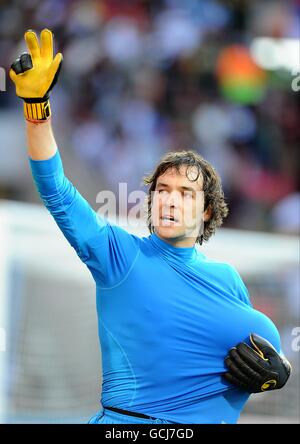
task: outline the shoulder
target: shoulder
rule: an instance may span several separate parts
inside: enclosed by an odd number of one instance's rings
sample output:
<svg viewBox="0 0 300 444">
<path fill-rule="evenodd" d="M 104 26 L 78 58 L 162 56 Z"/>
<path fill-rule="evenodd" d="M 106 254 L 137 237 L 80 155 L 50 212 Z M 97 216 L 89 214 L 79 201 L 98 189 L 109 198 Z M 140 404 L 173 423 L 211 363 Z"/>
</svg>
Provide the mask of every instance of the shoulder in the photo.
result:
<svg viewBox="0 0 300 444">
<path fill-rule="evenodd" d="M 227 279 L 229 279 L 233 281 L 234 282 L 239 279 L 241 279 L 239 274 L 235 267 L 229 263 L 216 260 L 209 258 L 202 253 L 201 251 L 197 250 L 197 257 L 198 261 L 203 263 L 204 265 L 205 263 L 206 268 L 211 270 L 213 272 L 217 273 L 219 277 L 223 276 Z"/>
<path fill-rule="evenodd" d="M 125 227 L 108 222 L 107 226 L 108 234 L 109 237 L 111 242 L 121 243 L 122 244 L 123 248 L 130 247 L 136 249 L 141 247 L 142 240 L 143 239 L 138 236 L 132 233 L 125 228 Z"/>
<path fill-rule="evenodd" d="M 214 277 L 218 283 L 220 283 L 225 288 L 232 294 L 246 304 L 252 306 L 250 300 L 248 291 L 245 284 L 236 267 L 229 263 L 211 259 L 206 257 L 203 253 L 199 252 L 198 254 L 199 260 L 203 262 L 201 263 L 206 265 L 206 271 L 209 275 Z"/>
<path fill-rule="evenodd" d="M 99 213 L 94 212 L 95 221 L 98 227 L 97 233 L 92 233 L 92 237 L 89 238 L 89 242 L 93 248 L 98 248 L 105 244 L 109 244 L 112 248 L 119 249 L 121 253 L 121 251 L 125 251 L 129 249 L 137 250 L 140 246 L 141 239 L 137 236 L 131 233 L 124 227 L 113 222 L 105 217 L 98 214 Z"/>
</svg>

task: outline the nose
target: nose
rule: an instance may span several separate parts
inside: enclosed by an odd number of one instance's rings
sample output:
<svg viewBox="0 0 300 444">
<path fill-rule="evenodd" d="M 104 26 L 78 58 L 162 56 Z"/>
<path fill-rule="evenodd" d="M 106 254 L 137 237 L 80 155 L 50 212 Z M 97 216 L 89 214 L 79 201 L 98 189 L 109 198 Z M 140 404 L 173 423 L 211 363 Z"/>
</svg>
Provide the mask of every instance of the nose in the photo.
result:
<svg viewBox="0 0 300 444">
<path fill-rule="evenodd" d="M 165 198 L 164 203 L 167 206 L 173 208 L 178 208 L 180 204 L 181 194 L 176 191 L 171 191 L 173 192 L 169 192 Z"/>
</svg>

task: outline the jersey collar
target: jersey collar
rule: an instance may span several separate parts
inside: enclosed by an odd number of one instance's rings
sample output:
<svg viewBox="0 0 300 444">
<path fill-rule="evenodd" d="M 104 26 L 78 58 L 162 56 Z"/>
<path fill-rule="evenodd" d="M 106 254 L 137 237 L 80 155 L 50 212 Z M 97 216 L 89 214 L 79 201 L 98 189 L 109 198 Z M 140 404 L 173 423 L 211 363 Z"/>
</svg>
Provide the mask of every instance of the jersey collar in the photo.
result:
<svg viewBox="0 0 300 444">
<path fill-rule="evenodd" d="M 155 245 L 156 249 L 157 249 L 166 256 L 170 256 L 173 258 L 180 258 L 184 260 L 190 260 L 195 258 L 197 254 L 197 250 L 195 246 L 191 247 L 176 247 L 163 240 L 157 235 L 153 232 L 149 237 L 150 241 Z"/>
</svg>

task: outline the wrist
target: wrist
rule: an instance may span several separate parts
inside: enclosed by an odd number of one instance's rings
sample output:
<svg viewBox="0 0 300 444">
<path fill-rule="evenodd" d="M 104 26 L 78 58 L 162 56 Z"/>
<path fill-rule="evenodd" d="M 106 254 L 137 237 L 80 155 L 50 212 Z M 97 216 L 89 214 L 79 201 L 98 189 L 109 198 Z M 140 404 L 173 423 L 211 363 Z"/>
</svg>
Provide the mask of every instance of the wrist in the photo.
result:
<svg viewBox="0 0 300 444">
<path fill-rule="evenodd" d="M 24 103 L 24 115 L 26 120 L 30 122 L 37 123 L 42 123 L 48 120 L 51 116 L 51 109 L 49 99 L 47 98 L 46 100 L 39 102 L 33 102 L 25 100 Z"/>
</svg>

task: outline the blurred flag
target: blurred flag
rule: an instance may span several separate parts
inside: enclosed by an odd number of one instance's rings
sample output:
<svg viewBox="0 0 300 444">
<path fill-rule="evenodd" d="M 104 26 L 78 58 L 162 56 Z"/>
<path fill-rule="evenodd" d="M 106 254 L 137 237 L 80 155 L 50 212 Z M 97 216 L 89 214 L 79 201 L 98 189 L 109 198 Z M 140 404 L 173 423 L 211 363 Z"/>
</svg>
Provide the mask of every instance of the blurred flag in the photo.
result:
<svg viewBox="0 0 300 444">
<path fill-rule="evenodd" d="M 262 100 L 264 94 L 267 76 L 264 70 L 262 69 L 254 62 L 248 49 L 241 45 L 232 45 L 222 50 L 218 58 L 216 68 L 216 72 L 221 91 L 225 98 L 230 101 L 241 104 L 254 104 Z"/>
</svg>

